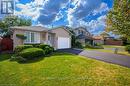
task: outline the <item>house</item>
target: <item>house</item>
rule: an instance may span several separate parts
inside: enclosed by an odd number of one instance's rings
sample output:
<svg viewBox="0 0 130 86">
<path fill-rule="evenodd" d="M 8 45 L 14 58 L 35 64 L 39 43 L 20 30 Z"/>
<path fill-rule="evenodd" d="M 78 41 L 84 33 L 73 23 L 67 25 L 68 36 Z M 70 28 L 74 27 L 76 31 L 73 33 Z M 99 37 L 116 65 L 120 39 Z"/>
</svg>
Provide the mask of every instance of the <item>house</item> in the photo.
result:
<svg viewBox="0 0 130 86">
<path fill-rule="evenodd" d="M 101 36 L 93 36 L 93 43 L 96 44 L 104 44 L 104 38 Z"/>
<path fill-rule="evenodd" d="M 21 27 L 11 27 L 13 33 L 12 37 L 13 41 L 13 44 L 14 48 L 19 45 L 28 44 L 38 44 L 42 43 L 47 44 L 55 48 L 56 49 L 60 49 L 71 48 L 71 35 L 72 35 L 70 31 L 61 27 L 50 29 L 44 27 L 38 26 L 23 26 Z M 17 35 L 18 34 L 22 34 L 27 37 L 25 38 L 27 39 L 23 40 L 18 38 Z"/>
<path fill-rule="evenodd" d="M 75 34 L 79 42 L 81 42 L 84 46 L 87 42 L 89 44 L 93 44 L 92 34 L 90 34 L 90 33 L 86 28 L 82 27 L 77 27 L 79 28 L 75 28 L 73 31 Z"/>
</svg>

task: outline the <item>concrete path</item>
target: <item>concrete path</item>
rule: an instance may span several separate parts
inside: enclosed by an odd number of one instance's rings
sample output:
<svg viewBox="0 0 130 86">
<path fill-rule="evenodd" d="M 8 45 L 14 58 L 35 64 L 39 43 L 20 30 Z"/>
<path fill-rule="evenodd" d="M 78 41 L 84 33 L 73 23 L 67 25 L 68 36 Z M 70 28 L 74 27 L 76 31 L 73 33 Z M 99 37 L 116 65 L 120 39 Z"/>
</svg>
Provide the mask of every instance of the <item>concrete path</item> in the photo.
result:
<svg viewBox="0 0 130 86">
<path fill-rule="evenodd" d="M 130 56 L 120 55 L 109 53 L 95 51 L 87 50 L 72 49 L 63 49 L 65 50 L 60 50 L 58 51 L 73 53 L 74 54 L 83 56 L 95 59 L 110 63 L 115 64 L 117 64 L 122 66 L 129 67 L 130 69 Z"/>
</svg>

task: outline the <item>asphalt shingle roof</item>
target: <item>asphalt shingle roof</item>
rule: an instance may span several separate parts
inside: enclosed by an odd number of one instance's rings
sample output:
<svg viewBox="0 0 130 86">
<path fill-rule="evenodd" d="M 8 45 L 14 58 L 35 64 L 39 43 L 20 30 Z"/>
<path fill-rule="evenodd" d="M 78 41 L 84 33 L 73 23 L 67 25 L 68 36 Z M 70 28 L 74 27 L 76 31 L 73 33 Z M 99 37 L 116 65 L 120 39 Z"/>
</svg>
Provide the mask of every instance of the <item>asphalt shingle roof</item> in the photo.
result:
<svg viewBox="0 0 130 86">
<path fill-rule="evenodd" d="M 17 29 L 24 30 L 37 31 L 41 32 L 42 31 L 48 31 L 48 28 L 43 27 L 39 26 L 14 26 L 16 27 L 12 27 L 10 28 Z"/>
</svg>

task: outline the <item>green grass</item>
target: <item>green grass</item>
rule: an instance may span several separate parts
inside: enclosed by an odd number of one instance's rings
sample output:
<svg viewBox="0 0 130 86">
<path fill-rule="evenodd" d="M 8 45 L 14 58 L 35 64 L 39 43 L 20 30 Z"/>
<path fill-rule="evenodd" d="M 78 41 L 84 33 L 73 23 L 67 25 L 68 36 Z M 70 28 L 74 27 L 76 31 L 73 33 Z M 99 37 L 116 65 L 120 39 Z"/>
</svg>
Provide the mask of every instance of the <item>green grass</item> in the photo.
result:
<svg viewBox="0 0 130 86">
<path fill-rule="evenodd" d="M 0 60 L 0 86 L 130 86 L 130 69 L 116 65 L 111 64 L 87 58 L 80 56 L 75 55 L 66 53 L 56 53 L 51 56 L 43 59 L 32 63 L 25 63 L 23 64 L 15 62 L 16 61 L 11 62 L 7 59 L 11 55 L 0 55 L 0 59 L 3 58 L 7 58 L 3 60 Z"/>
<path fill-rule="evenodd" d="M 108 48 L 124 48 L 124 46 L 120 46 L 110 45 L 103 45 L 103 47 Z"/>
</svg>

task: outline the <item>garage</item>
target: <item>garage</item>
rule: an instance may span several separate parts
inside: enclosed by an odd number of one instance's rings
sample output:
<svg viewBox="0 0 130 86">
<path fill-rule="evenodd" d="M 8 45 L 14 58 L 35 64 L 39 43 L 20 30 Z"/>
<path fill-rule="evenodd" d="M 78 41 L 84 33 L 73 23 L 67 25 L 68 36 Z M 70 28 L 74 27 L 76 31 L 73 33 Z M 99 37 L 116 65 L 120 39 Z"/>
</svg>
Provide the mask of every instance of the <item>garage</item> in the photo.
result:
<svg viewBox="0 0 130 86">
<path fill-rule="evenodd" d="M 70 38 L 66 37 L 58 37 L 58 49 L 63 49 L 70 48 L 70 42 L 71 44 L 70 40 L 71 42 Z"/>
</svg>

